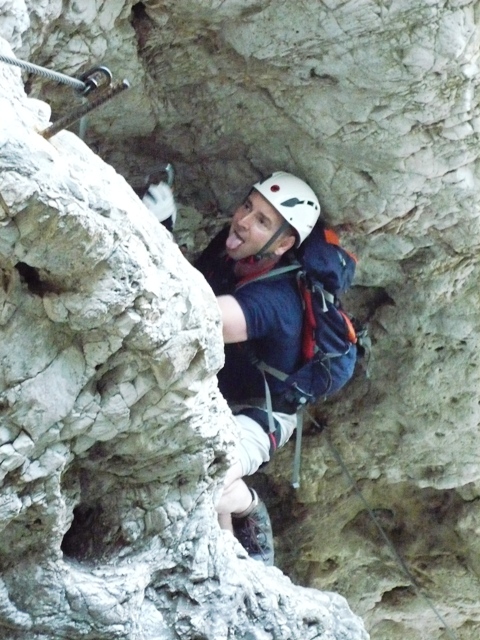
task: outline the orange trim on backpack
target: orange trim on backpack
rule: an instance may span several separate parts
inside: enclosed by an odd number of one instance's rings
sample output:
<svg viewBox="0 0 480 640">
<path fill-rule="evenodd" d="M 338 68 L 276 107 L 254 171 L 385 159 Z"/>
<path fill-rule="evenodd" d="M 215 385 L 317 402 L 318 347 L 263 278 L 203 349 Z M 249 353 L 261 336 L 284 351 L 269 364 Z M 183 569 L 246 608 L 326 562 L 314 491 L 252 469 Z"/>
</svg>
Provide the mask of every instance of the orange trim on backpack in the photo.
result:
<svg viewBox="0 0 480 640">
<path fill-rule="evenodd" d="M 350 319 L 346 313 L 339 309 L 339 313 L 341 314 L 344 319 L 346 325 L 347 331 L 347 338 L 352 344 L 356 344 L 357 342 L 357 335 L 352 323 Z"/>
<path fill-rule="evenodd" d="M 358 259 L 355 254 L 354 254 L 343 247 L 341 248 L 353 259 L 355 263 L 358 263 Z"/>
<path fill-rule="evenodd" d="M 341 247 L 357 264 L 358 260 L 357 257 L 352 253 L 346 249 L 342 246 L 341 246 L 339 238 L 336 232 L 331 229 L 324 229 L 324 237 L 325 241 L 336 246 Z"/>
<path fill-rule="evenodd" d="M 338 236 L 334 230 L 330 229 L 325 229 L 324 232 L 324 237 L 326 241 L 327 242 L 334 245 L 340 246 L 340 241 Z"/>
</svg>

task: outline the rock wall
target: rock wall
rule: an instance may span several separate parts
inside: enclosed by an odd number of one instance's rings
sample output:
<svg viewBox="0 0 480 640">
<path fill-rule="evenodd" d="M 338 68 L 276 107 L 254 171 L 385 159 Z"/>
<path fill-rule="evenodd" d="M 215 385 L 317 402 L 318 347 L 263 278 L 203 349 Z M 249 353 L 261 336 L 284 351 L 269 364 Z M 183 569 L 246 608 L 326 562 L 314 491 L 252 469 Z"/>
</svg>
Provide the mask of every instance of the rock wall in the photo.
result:
<svg viewBox="0 0 480 640">
<path fill-rule="evenodd" d="M 0 312 L 0 411 L 0 635 L 4 640 L 70 638 L 151 640 L 248 638 L 367 639 L 363 624 L 340 595 L 295 586 L 279 569 L 266 567 L 250 559 L 231 535 L 220 531 L 213 506 L 237 435 L 234 421 L 216 386 L 216 373 L 224 361 L 219 310 L 203 277 L 190 266 L 169 234 L 144 207 L 126 181 L 73 134 L 64 130 L 49 140 L 42 136 L 51 116 L 47 104 L 25 96 L 20 70 L 2 63 L 0 67 Z M 13 54 L 5 39 L 0 40 L 0 54 Z"/>
<path fill-rule="evenodd" d="M 132 494 L 121 481 L 115 523 L 102 524 L 112 472 L 92 482 L 86 469 L 104 467 L 106 456 L 117 474 L 150 480 L 160 471 L 131 460 L 120 444 L 99 444 L 96 438 L 129 443 L 142 419 L 129 417 L 116 389 L 126 375 L 129 383 L 158 357 L 171 373 L 159 385 L 195 385 L 200 370 L 202 409 L 216 418 L 197 421 L 202 432 L 191 455 L 218 452 L 199 466 L 208 497 L 218 482 L 232 427 L 213 380 L 222 355 L 212 336 L 219 331 L 209 292 L 189 291 L 194 274 L 174 248 L 154 248 L 163 235 L 152 237 L 151 222 L 120 178 L 99 161 L 98 155 L 117 169 L 140 195 L 149 175 L 170 160 L 177 169 L 176 194 L 183 207 L 177 239 L 189 252 L 199 248 L 256 178 L 280 167 L 304 176 L 318 192 L 326 219 L 343 232 L 344 243 L 360 257 L 356 286 L 348 301 L 359 316 L 370 320 L 375 352 L 367 379 L 361 372 L 340 396 L 316 408 L 316 420 L 328 425 L 323 436 L 308 426 L 303 450 L 302 489 L 296 493 L 289 487 L 292 447 L 288 446 L 255 482 L 267 498 L 274 520 L 279 567 L 300 585 L 340 592 L 364 620 L 373 640 L 476 639 L 480 632 L 478 548 L 480 468 L 477 443 L 479 418 L 478 173 L 478 5 L 470 0 L 306 1 L 295 3 L 195 0 L 101 3 L 84 0 L 73 3 L 3 0 L 0 31 L 19 56 L 77 76 L 98 62 L 108 64 L 117 79 L 127 77 L 133 88 L 90 115 L 85 140 L 97 157 L 72 137 L 58 136 L 48 144 L 24 135 L 39 150 L 26 155 L 47 159 L 52 146 L 65 145 L 90 167 L 88 189 L 80 169 L 72 187 L 75 202 L 94 200 L 93 212 L 108 226 L 91 241 L 83 226 L 58 236 L 62 252 L 37 248 L 38 235 L 57 235 L 62 215 L 20 215 L 0 187 L 7 211 L 15 211 L 21 242 L 7 224 L 4 228 L 7 286 L 48 287 L 23 320 L 39 353 L 29 375 L 50 370 L 56 381 L 62 361 L 75 368 L 65 394 L 58 383 L 51 389 L 59 400 L 83 390 L 87 368 L 100 364 L 95 380 L 105 375 L 109 383 L 98 391 L 109 408 L 93 433 L 65 423 L 66 437 L 83 443 L 71 459 L 60 449 L 37 467 L 59 464 L 57 476 L 72 483 L 68 500 L 63 493 L 67 521 L 76 505 L 73 533 L 62 544 L 71 559 L 79 546 L 86 558 L 112 551 L 105 540 L 115 528 L 136 531 Z M 99 401 L 81 393 L 83 405 L 38 402 L 26 380 L 27 364 L 16 354 L 5 384 L 21 385 L 23 399 L 15 424 L 33 424 L 63 421 L 72 409 L 86 421 L 97 415 Z M 176 303 L 192 310 L 174 314 L 167 333 L 130 345 L 131 333 L 157 331 L 156 318 L 171 311 L 165 286 L 145 303 L 160 308 L 151 315 L 143 306 L 132 318 L 130 302 L 144 289 L 151 260 L 158 277 L 177 287 Z M 72 92 L 24 74 L 28 95 L 46 100 L 57 117 L 79 103 Z M 117 254 L 112 248 L 127 241 L 125 217 L 143 227 L 144 259 L 131 247 Z M 125 373 L 114 357 L 124 342 L 148 355 Z M 13 108 L 27 128 L 47 123 L 48 114 L 26 117 L 33 107 Z M 203 339 L 192 337 L 186 318 L 199 303 Z M 125 540 L 158 540 L 159 524 L 139 533 L 121 533 Z M 27 177 L 44 164 L 38 160 L 20 182 L 28 199 L 36 193 Z M 218 546 L 210 500 L 204 497 L 208 530 Z M 34 437 L 56 448 L 64 440 L 46 434 L 40 426 Z M 170 395 L 161 406 L 174 413 L 170 423 L 176 425 L 179 404 Z M 20 75 L 9 70 L 4 77 L 6 97 Z M 29 456 L 29 442 L 23 439 L 9 455 Z M 395 546 L 397 558 L 372 520 L 372 514 Z M 135 280 L 122 255 L 135 256 Z M 183 476 L 162 463 L 168 481 Z M 84 294 L 75 298 L 70 291 L 86 281 Z M 152 446 L 137 434 L 139 451 Z M 201 494 L 196 482 L 183 495 Z M 163 263 L 165 250 L 175 263 L 167 268 Z M 196 351 L 201 350 L 208 362 L 197 364 Z M 172 341 L 170 359 L 163 350 L 170 337 Z M 106 376 L 105 357 L 116 372 Z M 47 325 L 28 321 L 38 313 Z M 353 480 L 368 503 L 364 503 L 352 486 Z M 164 439 L 150 458 L 169 445 Z M 53 404 L 60 413 L 45 419 Z M 148 396 L 145 407 L 161 402 Z M 341 469 L 338 452 L 352 478 Z M 159 427 L 154 416 L 147 432 Z M 18 87 L 18 100 L 30 105 Z M 11 300 L 2 313 L 9 319 Z M 91 495 L 86 505 L 78 496 Z"/>
</svg>

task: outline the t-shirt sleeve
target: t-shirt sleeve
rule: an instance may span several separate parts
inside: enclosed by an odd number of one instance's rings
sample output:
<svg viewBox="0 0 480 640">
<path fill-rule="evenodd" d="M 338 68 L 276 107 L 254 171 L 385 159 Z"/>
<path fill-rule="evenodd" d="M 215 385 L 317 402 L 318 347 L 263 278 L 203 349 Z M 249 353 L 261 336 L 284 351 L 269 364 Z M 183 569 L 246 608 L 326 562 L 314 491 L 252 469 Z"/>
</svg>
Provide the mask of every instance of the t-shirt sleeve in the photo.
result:
<svg viewBox="0 0 480 640">
<path fill-rule="evenodd" d="M 292 293 L 289 287 L 277 286 L 273 287 L 268 283 L 255 282 L 245 286 L 235 292 L 234 297 L 240 305 L 245 316 L 248 340 L 263 338 L 279 328 L 279 324 L 283 324 L 288 318 L 288 312 L 292 305 Z"/>
</svg>

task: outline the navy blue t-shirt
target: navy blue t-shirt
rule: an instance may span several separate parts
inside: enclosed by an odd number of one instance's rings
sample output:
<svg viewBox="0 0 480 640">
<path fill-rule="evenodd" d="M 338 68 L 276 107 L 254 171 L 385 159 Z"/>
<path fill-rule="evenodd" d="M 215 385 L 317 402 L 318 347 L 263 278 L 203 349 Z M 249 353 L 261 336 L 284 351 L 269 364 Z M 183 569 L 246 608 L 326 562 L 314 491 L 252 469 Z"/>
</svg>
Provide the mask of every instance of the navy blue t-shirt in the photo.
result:
<svg viewBox="0 0 480 640">
<path fill-rule="evenodd" d="M 227 400 L 241 401 L 250 398 L 265 397 L 265 391 L 263 375 L 252 363 L 246 349 L 253 348 L 256 358 L 285 373 L 291 373 L 298 368 L 301 357 L 302 306 L 296 283 L 294 278 L 286 277 L 278 280 L 253 282 L 245 285 L 232 294 L 240 305 L 246 320 L 248 341 L 244 343 L 225 345 L 225 365 L 219 375 L 219 385 Z M 266 374 L 270 390 L 273 395 L 280 394 L 283 390 L 283 383 L 276 378 Z"/>
<path fill-rule="evenodd" d="M 225 231 L 210 243 L 216 249 L 209 252 L 209 246 L 196 264 L 211 286 L 216 295 L 232 294 L 240 305 L 245 316 L 248 340 L 245 342 L 225 345 L 225 364 L 218 376 L 220 390 L 229 403 L 240 403 L 252 398 L 265 398 L 265 389 L 263 375 L 253 363 L 248 351 L 252 350 L 257 358 L 285 373 L 291 373 L 299 367 L 301 360 L 301 332 L 303 315 L 302 304 L 295 277 L 284 277 L 277 279 L 250 282 L 235 290 L 233 271 L 234 262 L 223 254 Z M 282 382 L 266 373 L 271 395 L 281 395 L 284 387 Z"/>
</svg>

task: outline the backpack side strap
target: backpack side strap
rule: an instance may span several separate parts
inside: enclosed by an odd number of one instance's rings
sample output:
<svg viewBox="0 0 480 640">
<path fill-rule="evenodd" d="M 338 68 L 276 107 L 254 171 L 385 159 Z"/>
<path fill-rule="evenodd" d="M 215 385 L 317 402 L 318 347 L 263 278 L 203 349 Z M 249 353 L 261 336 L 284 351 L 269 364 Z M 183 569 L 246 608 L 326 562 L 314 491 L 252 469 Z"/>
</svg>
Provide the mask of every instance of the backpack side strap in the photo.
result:
<svg viewBox="0 0 480 640">
<path fill-rule="evenodd" d="M 296 433 L 296 438 L 294 458 L 293 464 L 292 483 L 292 487 L 297 490 L 300 486 L 301 451 L 304 417 L 303 408 L 297 412 L 296 416 L 297 420 Z"/>
<path fill-rule="evenodd" d="M 272 413 L 258 407 L 242 407 L 239 413 L 250 418 L 262 427 L 262 429 L 268 434 L 270 445 L 269 457 L 271 458 L 276 450 L 281 436 L 281 427 L 279 422 L 274 417 Z M 270 420 L 273 425 L 273 431 L 271 431 Z"/>
</svg>

